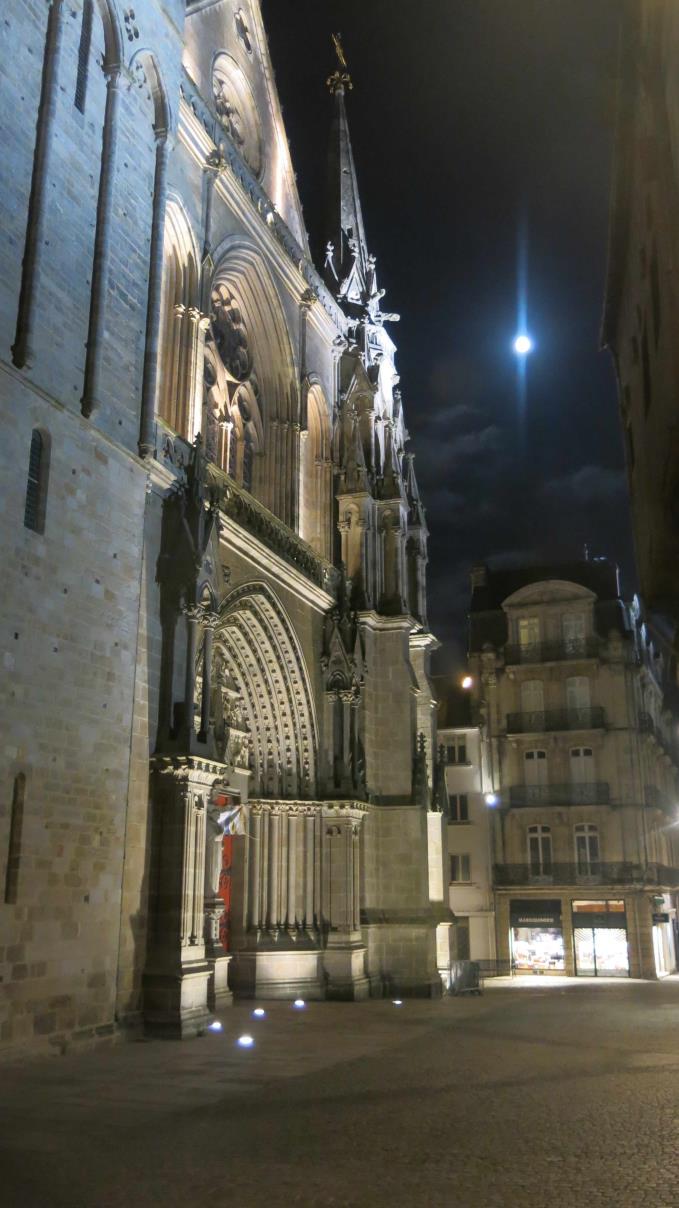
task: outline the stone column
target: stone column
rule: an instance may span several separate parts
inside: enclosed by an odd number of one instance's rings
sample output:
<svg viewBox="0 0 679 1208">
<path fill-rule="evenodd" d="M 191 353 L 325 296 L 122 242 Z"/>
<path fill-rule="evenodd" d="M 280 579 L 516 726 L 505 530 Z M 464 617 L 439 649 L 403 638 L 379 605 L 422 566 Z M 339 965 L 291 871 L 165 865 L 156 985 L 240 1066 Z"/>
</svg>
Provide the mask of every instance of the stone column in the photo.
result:
<svg viewBox="0 0 679 1208">
<path fill-rule="evenodd" d="M 15 339 L 12 349 L 12 361 L 17 368 L 31 367 L 35 357 L 34 335 L 38 280 L 43 252 L 46 245 L 45 231 L 48 202 L 47 188 L 51 162 L 53 134 L 58 98 L 58 77 L 63 36 L 63 0 L 50 0 L 43 65 L 31 183 L 28 211 Z"/>
<path fill-rule="evenodd" d="M 167 167 L 169 155 L 169 144 L 167 131 L 161 129 L 156 132 L 156 154 L 150 251 L 146 330 L 140 423 L 139 452 L 141 457 L 149 457 L 153 455 L 158 371 L 159 337 L 165 216 L 167 193 Z"/>
<path fill-rule="evenodd" d="M 250 835 L 249 843 L 248 878 L 249 913 L 248 928 L 258 930 L 262 924 L 260 910 L 261 904 L 260 884 L 261 868 L 261 834 L 262 820 L 261 809 L 257 807 L 252 807 L 249 815 Z"/>
<path fill-rule="evenodd" d="M 89 320 L 81 411 L 84 416 L 90 416 L 100 402 L 101 354 L 104 341 L 110 248 L 113 211 L 113 199 L 117 159 L 118 119 L 120 99 L 120 66 L 116 64 L 104 69 L 108 78 L 104 122 L 91 288 Z"/>
<path fill-rule="evenodd" d="M 183 302 L 177 302 L 173 304 L 172 315 L 172 338 L 171 347 L 164 350 L 168 362 L 167 367 L 168 371 L 164 380 L 167 390 L 167 405 L 169 410 L 171 426 L 182 435 L 186 435 L 182 421 L 183 417 L 184 400 L 182 394 L 182 364 L 184 333 L 184 321 L 187 308 Z M 161 337 L 159 331 L 159 347 Z"/>
<path fill-rule="evenodd" d="M 204 923 L 206 830 L 206 806 L 214 779 L 214 770 L 202 760 L 162 760 L 153 780 L 154 833 L 157 837 L 155 891 L 148 962 L 144 977 L 144 1010 L 147 1026 L 155 1032 L 180 1038 L 195 1035 L 204 1029 L 208 1018 L 208 987 L 210 969 L 205 956 Z"/>
<path fill-rule="evenodd" d="M 203 402 L 204 380 L 203 374 L 206 332 L 210 322 L 209 318 L 196 307 L 190 307 L 188 313 L 190 325 L 190 352 L 187 387 L 189 399 L 188 434 L 189 441 L 193 441 L 202 430 L 203 420 Z"/>
<path fill-rule="evenodd" d="M 356 932 L 360 929 L 360 826 L 355 824 L 352 828 L 353 858 L 353 927 Z"/>
<path fill-rule="evenodd" d="M 304 897 L 304 926 L 306 931 L 311 931 L 315 928 L 314 905 L 314 875 L 315 837 L 315 814 L 309 810 L 304 817 L 304 860 L 305 864 L 304 875 L 305 892 Z"/>
<path fill-rule="evenodd" d="M 273 809 L 270 818 L 270 844 L 268 866 L 269 890 L 269 928 L 274 932 L 278 930 L 280 922 L 279 911 L 279 871 L 280 849 L 280 834 L 281 818 L 279 810 Z"/>
<path fill-rule="evenodd" d="M 295 930 L 298 923 L 297 896 L 297 853 L 298 815 L 294 810 L 288 813 L 288 853 L 287 876 L 287 901 L 286 924 L 288 929 Z"/>
<path fill-rule="evenodd" d="M 211 707 L 213 646 L 214 632 L 219 620 L 218 614 L 205 613 L 203 617 L 204 625 L 203 670 L 201 705 L 201 720 L 199 737 L 204 743 L 207 739 L 210 723 L 210 711 Z"/>
<path fill-rule="evenodd" d="M 198 624 L 203 615 L 200 607 L 190 606 L 184 609 L 187 628 L 187 638 L 184 701 L 185 716 L 184 720 L 188 754 L 194 735 L 194 707 L 195 685 L 195 668 L 197 648 Z"/>
<path fill-rule="evenodd" d="M 360 855 L 358 845 L 358 836 L 363 813 L 354 803 L 343 802 L 336 807 L 326 806 L 323 812 L 324 897 L 323 912 L 328 931 L 323 961 L 327 982 L 327 997 L 334 999 L 360 999 L 368 996 L 369 984 L 365 967 L 366 950 L 357 924 L 359 918 L 357 897 L 360 880 Z"/>
</svg>

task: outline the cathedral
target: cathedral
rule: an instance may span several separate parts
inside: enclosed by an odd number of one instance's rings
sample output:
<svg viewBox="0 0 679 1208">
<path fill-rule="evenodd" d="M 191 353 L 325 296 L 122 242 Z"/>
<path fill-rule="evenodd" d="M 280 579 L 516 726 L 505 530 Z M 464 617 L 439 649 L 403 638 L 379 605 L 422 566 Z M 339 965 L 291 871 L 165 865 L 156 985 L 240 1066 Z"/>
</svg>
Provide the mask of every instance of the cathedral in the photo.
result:
<svg viewBox="0 0 679 1208">
<path fill-rule="evenodd" d="M 373 995 L 440 995 L 450 938 L 444 819 L 438 799 L 434 701 L 428 670 L 435 641 L 426 617 L 427 527 L 408 438 L 389 314 L 364 225 L 347 115 L 351 80 L 339 38 L 328 55 L 328 200 L 324 264 L 312 262 L 258 0 L 27 0 L 16 0 L 5 15 L 1 93 L 0 278 L 3 553 L 2 805 L 0 809 L 0 1047 L 65 1046 L 137 1028 L 177 1038 L 199 1034 L 232 997 L 359 1000 Z"/>
</svg>

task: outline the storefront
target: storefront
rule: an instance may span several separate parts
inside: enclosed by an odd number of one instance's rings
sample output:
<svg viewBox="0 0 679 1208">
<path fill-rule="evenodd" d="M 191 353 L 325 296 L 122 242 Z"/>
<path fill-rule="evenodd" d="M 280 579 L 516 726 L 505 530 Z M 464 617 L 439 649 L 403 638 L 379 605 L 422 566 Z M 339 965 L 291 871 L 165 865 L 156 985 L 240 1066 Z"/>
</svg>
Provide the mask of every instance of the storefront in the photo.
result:
<svg viewBox="0 0 679 1208">
<path fill-rule="evenodd" d="M 513 970 L 518 973 L 563 973 L 565 969 L 565 953 L 560 900 L 514 899 L 510 901 L 510 950 Z"/>
<path fill-rule="evenodd" d="M 575 968 L 576 976 L 629 977 L 629 954 L 625 902 L 621 899 L 585 900 L 572 902 L 572 916 Z"/>
<path fill-rule="evenodd" d="M 673 909 L 670 895 L 658 895 L 654 900 L 654 908 L 652 917 L 653 931 L 653 944 L 656 973 L 658 977 L 664 977 L 676 971 L 676 946 L 675 942 L 676 926 L 676 915 Z"/>
</svg>

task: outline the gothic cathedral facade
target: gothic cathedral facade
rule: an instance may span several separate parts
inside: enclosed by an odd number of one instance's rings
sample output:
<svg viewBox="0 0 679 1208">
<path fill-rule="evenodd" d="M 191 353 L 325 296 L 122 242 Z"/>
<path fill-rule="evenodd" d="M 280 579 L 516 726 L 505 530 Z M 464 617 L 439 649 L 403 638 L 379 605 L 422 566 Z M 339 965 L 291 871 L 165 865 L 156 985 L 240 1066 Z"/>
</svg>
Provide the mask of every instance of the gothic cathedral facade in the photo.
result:
<svg viewBox="0 0 679 1208">
<path fill-rule="evenodd" d="M 436 938 L 450 919 L 443 902 L 444 841 L 434 788 L 435 711 L 427 664 L 435 644 L 426 619 L 427 529 L 410 452 L 388 315 L 366 239 L 346 115 L 348 77 L 341 50 L 328 86 L 330 206 L 324 267 L 312 263 L 257 0 L 71 0 L 16 0 L 6 14 L 1 93 L 0 375 L 2 438 L 3 695 L 0 866 L 1 1046 L 82 1041 L 140 1023 L 167 1036 L 196 1035 L 231 996 L 359 999 L 373 994 L 440 994 Z"/>
</svg>

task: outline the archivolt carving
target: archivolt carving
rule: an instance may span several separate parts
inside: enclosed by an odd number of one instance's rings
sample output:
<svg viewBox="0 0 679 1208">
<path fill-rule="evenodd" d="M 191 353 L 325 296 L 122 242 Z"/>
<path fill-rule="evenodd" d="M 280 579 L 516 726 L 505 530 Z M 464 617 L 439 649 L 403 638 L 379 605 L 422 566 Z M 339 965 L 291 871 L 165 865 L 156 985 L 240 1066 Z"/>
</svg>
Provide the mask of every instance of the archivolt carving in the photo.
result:
<svg viewBox="0 0 679 1208">
<path fill-rule="evenodd" d="M 217 650 L 239 688 L 252 744 L 252 791 L 255 795 L 311 797 L 315 791 L 317 731 L 308 674 L 301 649 L 286 614 L 270 590 L 262 584 L 242 586 L 229 596 L 221 612 L 216 639 Z"/>
<path fill-rule="evenodd" d="M 211 298 L 212 308 L 212 328 L 216 345 L 225 367 L 237 382 L 244 382 L 250 375 L 252 368 L 252 359 L 249 351 L 247 334 L 242 314 L 237 302 L 226 284 L 221 283 L 213 290 Z"/>
<path fill-rule="evenodd" d="M 220 123 L 243 158 L 256 176 L 260 175 L 262 167 L 262 141 L 260 124 L 253 95 L 242 70 L 232 57 L 221 51 L 214 60 L 212 82 L 214 104 Z"/>
</svg>

